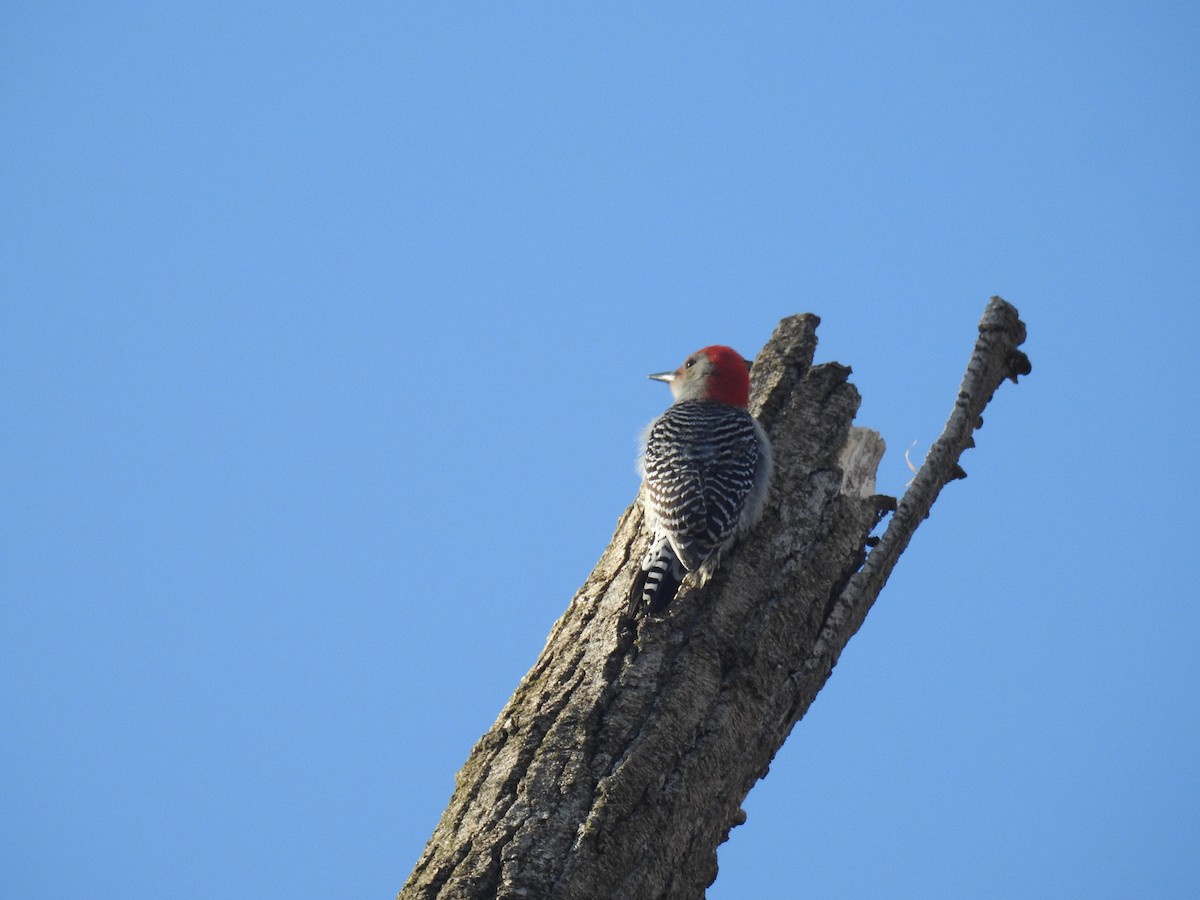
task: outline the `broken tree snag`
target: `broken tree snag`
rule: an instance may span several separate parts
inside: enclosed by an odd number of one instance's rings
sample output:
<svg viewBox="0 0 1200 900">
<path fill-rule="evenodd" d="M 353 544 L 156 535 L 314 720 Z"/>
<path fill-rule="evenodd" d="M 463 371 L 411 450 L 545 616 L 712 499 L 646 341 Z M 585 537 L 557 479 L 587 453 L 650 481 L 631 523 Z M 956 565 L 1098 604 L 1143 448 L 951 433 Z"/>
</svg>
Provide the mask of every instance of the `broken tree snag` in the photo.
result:
<svg viewBox="0 0 1200 900">
<path fill-rule="evenodd" d="M 751 408 L 771 436 L 775 461 L 774 483 L 763 520 L 703 588 L 687 579 L 662 619 L 626 618 L 627 598 L 648 540 L 639 503 L 625 511 L 608 548 L 550 633 L 542 653 L 456 777 L 455 793 L 399 897 L 414 898 L 596 898 L 700 898 L 717 873 L 716 848 L 745 817 L 740 804 L 824 683 L 846 642 L 858 627 L 914 529 L 951 476 L 987 401 L 1004 377 L 1029 371 L 1018 349 L 1025 331 L 1011 306 L 995 298 L 987 309 L 952 419 L 901 502 L 874 495 L 874 470 L 883 449 L 879 435 L 851 426 L 860 401 L 846 368 L 834 363 L 813 366 L 818 318 L 808 315 L 784 319 L 753 363 Z M 897 510 L 878 545 L 870 533 L 893 506 Z"/>
</svg>

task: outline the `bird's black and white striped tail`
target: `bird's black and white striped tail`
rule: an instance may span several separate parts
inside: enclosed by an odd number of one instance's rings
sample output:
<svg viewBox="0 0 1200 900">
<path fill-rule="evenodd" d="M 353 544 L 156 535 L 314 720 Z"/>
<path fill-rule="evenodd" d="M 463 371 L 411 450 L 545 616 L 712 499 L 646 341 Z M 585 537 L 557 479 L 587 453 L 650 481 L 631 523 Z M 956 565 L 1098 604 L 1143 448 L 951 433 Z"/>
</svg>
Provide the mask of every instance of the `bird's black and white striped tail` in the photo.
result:
<svg viewBox="0 0 1200 900">
<path fill-rule="evenodd" d="M 677 593 L 685 573 L 681 565 L 668 545 L 664 545 L 662 549 L 639 573 L 634 582 L 629 601 L 628 613 L 631 617 L 641 608 L 645 609 L 649 615 L 658 615 L 668 606 Z"/>
</svg>

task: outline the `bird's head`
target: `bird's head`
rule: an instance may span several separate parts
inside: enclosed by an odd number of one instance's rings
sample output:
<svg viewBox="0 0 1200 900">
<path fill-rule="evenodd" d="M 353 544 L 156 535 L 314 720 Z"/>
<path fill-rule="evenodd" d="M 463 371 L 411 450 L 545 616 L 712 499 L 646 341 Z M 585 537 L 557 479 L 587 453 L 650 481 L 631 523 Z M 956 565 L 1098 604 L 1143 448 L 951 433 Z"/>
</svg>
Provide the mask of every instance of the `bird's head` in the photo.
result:
<svg viewBox="0 0 1200 900">
<path fill-rule="evenodd" d="M 649 378 L 666 382 L 669 386 L 676 401 L 693 400 L 707 400 L 743 407 L 749 406 L 749 363 L 733 349 L 727 346 L 715 345 L 701 349 L 690 355 L 680 367 L 674 371 L 652 374 Z"/>
</svg>

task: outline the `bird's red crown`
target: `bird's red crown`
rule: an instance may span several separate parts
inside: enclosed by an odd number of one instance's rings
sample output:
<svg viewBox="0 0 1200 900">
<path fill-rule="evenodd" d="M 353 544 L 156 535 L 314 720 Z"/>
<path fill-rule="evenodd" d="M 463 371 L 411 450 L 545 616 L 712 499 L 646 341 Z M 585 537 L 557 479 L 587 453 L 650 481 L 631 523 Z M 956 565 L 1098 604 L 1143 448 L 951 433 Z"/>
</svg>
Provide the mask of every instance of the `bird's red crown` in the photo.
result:
<svg viewBox="0 0 1200 900">
<path fill-rule="evenodd" d="M 727 346 L 715 345 L 703 348 L 700 352 L 707 356 L 713 367 L 707 379 L 707 399 L 747 408 L 749 400 L 749 367 L 746 361 L 738 352 Z"/>
</svg>

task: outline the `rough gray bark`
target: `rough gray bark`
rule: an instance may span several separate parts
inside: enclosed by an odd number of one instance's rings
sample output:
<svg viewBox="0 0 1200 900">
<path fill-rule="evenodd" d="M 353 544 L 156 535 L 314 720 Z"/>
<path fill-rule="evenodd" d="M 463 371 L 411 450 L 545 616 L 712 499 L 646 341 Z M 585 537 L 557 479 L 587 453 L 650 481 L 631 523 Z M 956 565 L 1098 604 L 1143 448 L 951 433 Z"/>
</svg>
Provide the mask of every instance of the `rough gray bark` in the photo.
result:
<svg viewBox="0 0 1200 900">
<path fill-rule="evenodd" d="M 871 494 L 882 443 L 874 433 L 851 427 L 860 399 L 845 367 L 833 363 L 814 366 L 816 316 L 796 316 L 783 320 L 754 363 L 752 409 L 772 438 L 776 468 L 769 506 L 762 522 L 703 589 L 686 582 L 664 618 L 628 621 L 623 611 L 646 539 L 637 502 L 624 513 L 609 546 L 550 634 L 542 654 L 460 771 L 449 805 L 399 897 L 477 900 L 496 898 L 700 898 L 717 873 L 716 848 L 745 817 L 739 805 L 828 678 L 844 646 L 858 628 L 909 540 L 945 484 L 964 475 L 957 462 L 1000 382 L 1029 372 L 1028 359 L 1018 349 L 1026 333 L 1014 307 L 993 297 L 980 323 L 979 336 L 949 422 L 900 502 Z M 870 533 L 893 508 L 888 528 L 877 542 Z"/>
</svg>

